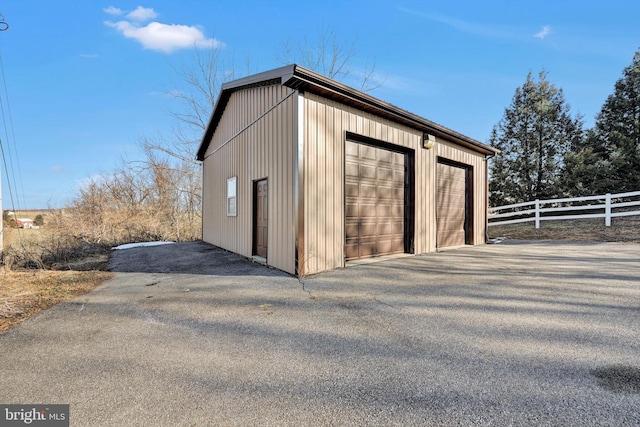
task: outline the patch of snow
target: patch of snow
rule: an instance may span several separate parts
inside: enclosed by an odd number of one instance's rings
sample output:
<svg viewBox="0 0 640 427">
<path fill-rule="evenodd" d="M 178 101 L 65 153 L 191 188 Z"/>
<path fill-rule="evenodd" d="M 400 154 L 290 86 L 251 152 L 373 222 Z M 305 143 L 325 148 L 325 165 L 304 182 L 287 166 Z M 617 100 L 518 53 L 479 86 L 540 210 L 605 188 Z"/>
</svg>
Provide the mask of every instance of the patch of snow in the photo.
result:
<svg viewBox="0 0 640 427">
<path fill-rule="evenodd" d="M 487 244 L 498 244 L 507 239 L 506 237 L 498 237 L 496 238 L 488 239 L 487 242 Z"/>
<path fill-rule="evenodd" d="M 144 242 L 125 244 L 114 247 L 111 249 L 113 250 L 128 249 L 138 247 L 156 246 L 169 244 L 173 244 L 176 242 L 164 241 L 160 241 L 158 242 Z"/>
</svg>

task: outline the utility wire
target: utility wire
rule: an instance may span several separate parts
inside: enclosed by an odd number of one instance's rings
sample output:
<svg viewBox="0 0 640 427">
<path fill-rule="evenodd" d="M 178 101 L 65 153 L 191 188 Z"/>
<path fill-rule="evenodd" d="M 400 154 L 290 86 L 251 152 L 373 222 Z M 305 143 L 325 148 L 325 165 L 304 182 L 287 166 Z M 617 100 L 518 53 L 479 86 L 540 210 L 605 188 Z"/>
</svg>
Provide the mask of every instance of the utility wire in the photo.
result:
<svg viewBox="0 0 640 427">
<path fill-rule="evenodd" d="M 2 144 L 2 154 L 5 167 L 5 174 L 7 178 L 6 182 L 11 195 L 12 207 L 13 211 L 17 213 L 16 208 L 20 210 L 19 202 L 17 205 L 13 196 L 13 192 L 17 192 L 16 182 L 10 145 L 5 141 L 8 141 L 8 131 L 4 109 L 4 105 L 2 97 L 0 95 L 0 111 L 2 118 L 2 124 L 4 125 L 5 143 Z M 10 164 L 12 168 L 8 168 Z"/>
<path fill-rule="evenodd" d="M 0 70 L 3 82 L 8 114 L 11 133 L 11 139 L 13 143 L 13 148 L 17 167 L 21 193 L 22 197 L 22 207 L 26 209 L 27 208 L 26 204 L 24 187 L 21 172 L 20 160 L 17 148 L 14 128 L 13 124 L 12 115 L 8 92 L 2 56 L 0 52 Z M 18 193 L 18 188 L 15 181 L 15 169 L 13 169 L 13 158 L 11 155 L 11 151 L 9 150 L 10 161 L 12 168 L 12 172 L 14 179 L 14 187 Z M 3 122 L 4 120 L 4 110 L 3 113 Z M 19 199 L 17 203 L 21 203 Z M 5 128 L 6 130 L 6 123 Z"/>
<path fill-rule="evenodd" d="M 13 196 L 13 192 L 9 178 L 7 163 L 4 148 L 4 144 L 2 143 L 2 139 L 0 136 L 0 150 L 2 157 L 9 190 L 12 207 L 14 214 L 16 211 L 15 206 L 15 200 Z M 8 23 L 5 22 L 4 16 L 0 13 L 0 31 L 6 31 L 9 27 Z M 5 125 L 5 134 L 7 134 L 5 117 L 4 116 L 4 108 L 2 108 L 2 112 L 3 122 Z M 4 81 L 4 70 L 2 66 L 2 71 L 3 79 Z M 0 97 L 0 107 L 2 107 L 2 102 Z M 0 189 L 0 201 L 1 199 L 1 187 Z M 6 90 L 6 80 L 5 82 L 5 92 Z M 0 246 L 0 253 L 2 249 Z M 20 234 L 20 230 L 18 233 Z M 15 183 L 15 176 L 14 181 Z"/>
<path fill-rule="evenodd" d="M 0 136 L 0 150 L 2 155 L 6 178 L 9 179 L 7 164 L 4 148 L 4 144 L 2 143 L 2 139 Z M 12 188 L 10 184 L 10 181 L 8 181 L 8 186 L 9 190 L 12 209 L 15 213 L 16 212 L 15 205 Z"/>
</svg>

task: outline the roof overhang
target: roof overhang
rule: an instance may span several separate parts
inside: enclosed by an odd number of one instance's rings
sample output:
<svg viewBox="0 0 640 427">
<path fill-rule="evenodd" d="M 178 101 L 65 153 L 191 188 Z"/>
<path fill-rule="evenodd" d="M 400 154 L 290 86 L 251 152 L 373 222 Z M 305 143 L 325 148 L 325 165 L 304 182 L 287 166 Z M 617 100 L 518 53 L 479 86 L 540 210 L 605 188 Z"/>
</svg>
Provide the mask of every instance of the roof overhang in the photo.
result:
<svg viewBox="0 0 640 427">
<path fill-rule="evenodd" d="M 226 83 L 222 85 L 221 91 L 197 153 L 197 159 L 202 161 L 229 99 L 233 92 L 244 88 L 275 84 L 281 84 L 296 90 L 310 92 L 371 113 L 418 130 L 452 142 L 488 156 L 493 156 L 500 151 L 494 148 L 443 126 L 378 99 L 341 83 L 299 66 L 293 64 Z"/>
</svg>

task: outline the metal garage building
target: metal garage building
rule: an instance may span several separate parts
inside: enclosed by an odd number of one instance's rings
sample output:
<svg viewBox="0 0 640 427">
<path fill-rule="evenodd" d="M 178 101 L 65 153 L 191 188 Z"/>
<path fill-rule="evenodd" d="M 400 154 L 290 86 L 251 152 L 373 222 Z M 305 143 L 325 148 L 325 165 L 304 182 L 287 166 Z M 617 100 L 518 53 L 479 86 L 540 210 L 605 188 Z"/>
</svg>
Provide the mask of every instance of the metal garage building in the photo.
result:
<svg viewBox="0 0 640 427">
<path fill-rule="evenodd" d="M 247 257 L 259 256 L 272 266 L 296 275 L 310 274 L 341 267 L 353 260 L 400 253 L 424 253 L 451 246 L 481 244 L 485 242 L 487 211 L 487 158 L 497 153 L 494 148 L 296 65 L 291 65 L 224 84 L 196 157 L 203 162 L 203 240 Z"/>
</svg>

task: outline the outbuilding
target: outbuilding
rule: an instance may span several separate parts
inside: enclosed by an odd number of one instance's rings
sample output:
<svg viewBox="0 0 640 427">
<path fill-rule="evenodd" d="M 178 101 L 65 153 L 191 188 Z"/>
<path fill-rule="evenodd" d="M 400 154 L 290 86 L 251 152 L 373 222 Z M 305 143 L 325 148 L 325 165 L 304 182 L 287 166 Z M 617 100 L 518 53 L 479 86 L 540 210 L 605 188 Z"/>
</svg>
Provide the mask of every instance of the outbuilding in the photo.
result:
<svg viewBox="0 0 640 427">
<path fill-rule="evenodd" d="M 197 154 L 197 159 L 203 162 L 203 241 L 248 257 L 256 257 L 271 266 L 299 276 L 343 267 L 357 260 L 396 254 L 421 254 L 447 247 L 485 244 L 488 202 L 487 159 L 497 153 L 494 148 L 295 64 L 232 81 L 223 85 Z"/>
<path fill-rule="evenodd" d="M 29 218 L 18 218 L 15 220 L 17 228 L 22 228 L 29 229 L 36 228 L 36 227 L 33 220 Z"/>
</svg>

